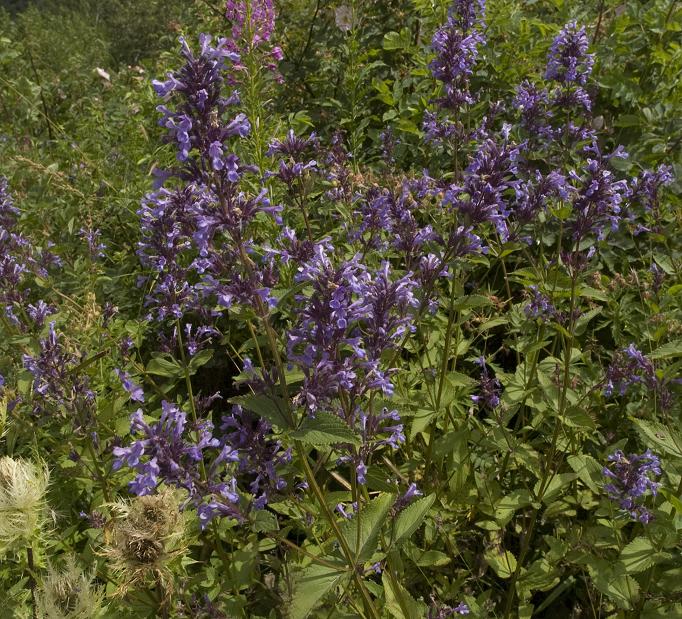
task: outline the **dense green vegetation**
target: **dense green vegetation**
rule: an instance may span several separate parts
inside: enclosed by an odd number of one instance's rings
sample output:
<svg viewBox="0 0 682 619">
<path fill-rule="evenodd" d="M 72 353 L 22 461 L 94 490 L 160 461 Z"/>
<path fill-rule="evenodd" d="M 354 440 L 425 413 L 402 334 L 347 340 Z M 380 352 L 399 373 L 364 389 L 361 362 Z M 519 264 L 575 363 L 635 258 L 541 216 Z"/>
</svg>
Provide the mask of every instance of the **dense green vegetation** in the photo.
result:
<svg viewBox="0 0 682 619">
<path fill-rule="evenodd" d="M 10 2 L 0 9 L 0 589 L 5 592 L 0 617 L 397 617 L 682 617 L 682 405 L 682 190 L 682 11 L 677 2 L 393 0 L 244 0 L 47 0 Z"/>
</svg>

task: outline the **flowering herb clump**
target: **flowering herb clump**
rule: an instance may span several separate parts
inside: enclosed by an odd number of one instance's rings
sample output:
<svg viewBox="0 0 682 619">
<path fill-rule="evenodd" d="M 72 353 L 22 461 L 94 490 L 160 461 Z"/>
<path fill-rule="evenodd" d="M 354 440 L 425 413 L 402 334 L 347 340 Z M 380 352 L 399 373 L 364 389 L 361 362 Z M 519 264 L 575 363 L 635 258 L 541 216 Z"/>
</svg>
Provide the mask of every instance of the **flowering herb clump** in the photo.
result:
<svg viewBox="0 0 682 619">
<path fill-rule="evenodd" d="M 96 21 L 47 5 L 1 15 L 0 228 L 0 582 L 8 617 L 210 617 L 367 618 L 680 616 L 680 516 L 682 340 L 679 130 L 674 78 L 682 72 L 678 43 L 682 16 L 675 2 L 626 3 L 619 7 L 527 4 L 522 15 L 510 3 L 474 0 L 319 3 L 236 0 L 215 3 L 168 1 L 97 6 Z"/>
</svg>

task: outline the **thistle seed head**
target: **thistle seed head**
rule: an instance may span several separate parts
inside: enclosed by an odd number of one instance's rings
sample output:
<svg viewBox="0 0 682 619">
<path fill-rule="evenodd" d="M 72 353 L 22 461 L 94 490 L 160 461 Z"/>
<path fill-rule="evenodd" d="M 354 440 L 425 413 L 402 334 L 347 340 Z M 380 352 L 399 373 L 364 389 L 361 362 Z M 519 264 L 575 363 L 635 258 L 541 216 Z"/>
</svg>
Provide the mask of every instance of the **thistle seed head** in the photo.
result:
<svg viewBox="0 0 682 619">
<path fill-rule="evenodd" d="M 0 459 L 0 552 L 6 552 L 21 544 L 29 542 L 37 536 L 46 519 L 46 511 L 45 496 L 49 480 L 49 473 L 46 467 L 36 465 L 29 461 L 5 456 Z"/>
<path fill-rule="evenodd" d="M 93 574 L 86 574 L 77 566 L 73 556 L 67 556 L 63 569 L 58 570 L 50 566 L 38 592 L 37 601 L 40 616 L 46 619 L 95 619 L 101 616 L 103 612 L 103 589 L 92 584 Z"/>
<path fill-rule="evenodd" d="M 180 498 L 176 491 L 165 490 L 157 494 L 135 497 L 131 502 L 119 503 L 114 506 L 114 516 L 107 534 L 107 543 L 103 553 L 108 558 L 111 568 L 120 578 L 119 594 L 124 594 L 131 587 L 152 581 L 161 584 L 167 595 L 172 584 L 172 574 L 169 565 L 184 553 L 185 519 L 180 510 Z"/>
</svg>

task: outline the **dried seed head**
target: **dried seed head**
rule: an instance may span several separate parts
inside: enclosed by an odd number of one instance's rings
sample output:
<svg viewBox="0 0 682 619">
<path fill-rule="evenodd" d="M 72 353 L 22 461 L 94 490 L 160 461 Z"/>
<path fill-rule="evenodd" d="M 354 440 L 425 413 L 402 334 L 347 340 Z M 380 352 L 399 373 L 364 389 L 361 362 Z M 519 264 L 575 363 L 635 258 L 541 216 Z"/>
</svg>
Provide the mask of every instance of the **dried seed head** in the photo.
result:
<svg viewBox="0 0 682 619">
<path fill-rule="evenodd" d="M 141 564 L 154 564 L 161 556 L 164 550 L 162 543 L 156 540 L 147 538 L 136 538 L 128 541 L 125 548 L 126 553 L 131 562 L 135 562 Z"/>
<path fill-rule="evenodd" d="M 103 612 L 102 600 L 103 596 L 102 590 L 92 584 L 93 574 L 85 574 L 77 566 L 73 557 L 69 556 L 66 560 L 63 570 L 56 570 L 53 566 L 49 566 L 47 574 L 38 592 L 37 598 L 40 615 L 46 619 L 94 619 L 101 616 Z"/>
<path fill-rule="evenodd" d="M 175 491 L 165 490 L 157 494 L 136 497 L 130 502 L 116 504 L 113 509 L 114 513 L 110 528 L 107 532 L 107 544 L 103 553 L 109 560 L 111 569 L 119 575 L 121 582 L 118 594 L 124 594 L 130 587 L 152 581 L 161 585 L 167 595 L 172 584 L 172 574 L 169 565 L 184 553 L 185 519 L 180 510 L 180 498 Z"/>
<path fill-rule="evenodd" d="M 0 458 L 0 552 L 11 550 L 16 545 L 28 542 L 36 537 L 45 521 L 46 512 L 45 495 L 48 486 L 49 476 L 48 470 L 43 466 L 37 466 L 29 461 L 5 457 Z"/>
</svg>

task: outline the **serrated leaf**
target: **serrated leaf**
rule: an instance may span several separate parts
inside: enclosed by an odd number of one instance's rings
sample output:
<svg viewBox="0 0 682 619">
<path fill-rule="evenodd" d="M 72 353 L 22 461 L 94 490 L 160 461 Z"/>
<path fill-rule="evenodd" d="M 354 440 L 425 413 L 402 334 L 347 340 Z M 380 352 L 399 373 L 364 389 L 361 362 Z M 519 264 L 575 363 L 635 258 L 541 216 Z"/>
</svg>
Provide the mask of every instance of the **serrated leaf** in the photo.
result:
<svg viewBox="0 0 682 619">
<path fill-rule="evenodd" d="M 594 586 L 602 593 L 607 596 L 621 608 L 630 609 L 638 597 L 639 591 L 639 586 L 636 580 L 629 576 L 625 572 L 625 568 L 621 562 L 613 564 L 606 560 L 593 557 L 590 557 L 584 561 L 587 564 L 589 573 Z"/>
<path fill-rule="evenodd" d="M 255 510 L 252 517 L 252 529 L 256 532 L 268 532 L 277 531 L 279 527 L 277 516 L 270 511 L 263 509 L 259 510 Z"/>
<path fill-rule="evenodd" d="M 378 543 L 378 537 L 387 515 L 394 501 L 394 494 L 383 493 L 368 503 L 360 512 L 359 519 L 357 515 L 352 519 L 343 521 L 339 527 L 353 555 L 361 563 L 368 560 L 375 551 Z M 358 525 L 360 529 L 358 536 Z"/>
<path fill-rule="evenodd" d="M 295 576 L 292 597 L 287 613 L 288 619 L 305 619 L 321 600 L 347 573 L 342 563 L 338 563 L 338 570 L 326 565 L 313 564 L 305 568 Z M 335 563 L 335 559 L 325 558 L 326 562 Z"/>
<path fill-rule="evenodd" d="M 648 357 L 653 360 L 682 356 L 682 340 L 676 340 L 662 345 L 652 352 Z"/>
<path fill-rule="evenodd" d="M 649 539 L 642 537 L 637 537 L 624 547 L 621 553 L 620 558 L 621 562 L 625 567 L 627 573 L 632 574 L 639 573 L 647 569 L 655 563 L 655 558 L 656 552 Z"/>
<path fill-rule="evenodd" d="M 298 429 L 292 433 L 292 438 L 299 440 L 305 444 L 317 446 L 324 446 L 342 443 L 348 443 L 354 445 L 360 445 L 360 439 L 348 426 L 342 419 L 333 414 L 322 412 L 318 412 L 314 418 L 310 417 L 306 418 Z"/>
<path fill-rule="evenodd" d="M 285 404 L 281 399 L 263 395 L 248 395 L 235 397 L 230 399 L 231 403 L 237 404 L 250 411 L 264 418 L 280 428 L 287 428 L 291 427 L 286 412 Z"/>
<path fill-rule="evenodd" d="M 393 545 L 397 545 L 408 539 L 420 526 L 436 499 L 436 495 L 433 494 L 426 497 L 421 498 L 414 502 L 402 511 L 395 520 Z"/>
<path fill-rule="evenodd" d="M 653 443 L 666 453 L 678 458 L 682 458 L 682 438 L 679 434 L 674 433 L 661 423 L 653 421 L 648 421 L 641 419 L 634 419 L 634 423 L 637 425 L 638 429 L 645 438 L 649 444 Z"/>
</svg>

